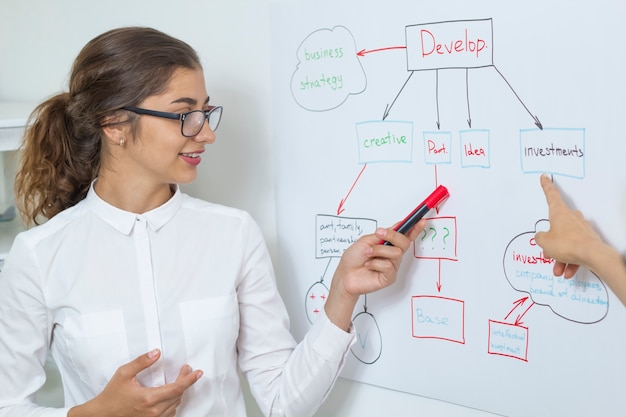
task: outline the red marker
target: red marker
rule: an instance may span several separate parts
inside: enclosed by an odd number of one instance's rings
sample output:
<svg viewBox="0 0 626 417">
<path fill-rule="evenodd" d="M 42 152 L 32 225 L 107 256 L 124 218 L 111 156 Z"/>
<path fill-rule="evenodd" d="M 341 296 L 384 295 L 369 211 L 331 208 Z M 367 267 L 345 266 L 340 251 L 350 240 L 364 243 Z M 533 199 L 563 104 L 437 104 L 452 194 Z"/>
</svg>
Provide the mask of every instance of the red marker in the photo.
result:
<svg viewBox="0 0 626 417">
<path fill-rule="evenodd" d="M 405 234 L 411 230 L 414 225 L 426 215 L 429 211 L 437 206 L 449 197 L 449 192 L 445 186 L 440 185 L 419 205 L 403 220 L 393 229 L 396 231 Z M 381 240 L 381 244 L 390 245 L 392 244 L 384 240 Z"/>
</svg>

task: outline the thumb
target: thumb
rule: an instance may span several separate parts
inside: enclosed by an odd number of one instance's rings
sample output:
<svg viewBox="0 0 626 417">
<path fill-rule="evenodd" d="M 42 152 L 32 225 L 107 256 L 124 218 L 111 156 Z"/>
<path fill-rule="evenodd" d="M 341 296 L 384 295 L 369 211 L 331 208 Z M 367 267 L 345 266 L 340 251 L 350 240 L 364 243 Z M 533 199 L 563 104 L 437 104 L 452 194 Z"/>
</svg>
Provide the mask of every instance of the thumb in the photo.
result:
<svg viewBox="0 0 626 417">
<path fill-rule="evenodd" d="M 535 241 L 539 246 L 543 247 L 542 241 L 543 242 L 546 236 L 547 232 L 544 231 L 540 231 L 535 233 Z"/>
<path fill-rule="evenodd" d="M 546 248 L 546 246 L 551 246 L 550 241 L 554 239 L 548 231 L 542 231 L 540 232 L 536 232 L 535 237 L 535 242 L 543 251 L 544 256 L 548 258 L 554 258 L 552 251 L 555 249 L 552 247 Z"/>
<path fill-rule="evenodd" d="M 119 368 L 119 373 L 126 377 L 131 378 L 135 377 L 138 373 L 147 368 L 153 365 L 160 357 L 161 353 L 159 349 L 155 349 L 139 356 L 135 359 L 127 363 Z"/>
</svg>

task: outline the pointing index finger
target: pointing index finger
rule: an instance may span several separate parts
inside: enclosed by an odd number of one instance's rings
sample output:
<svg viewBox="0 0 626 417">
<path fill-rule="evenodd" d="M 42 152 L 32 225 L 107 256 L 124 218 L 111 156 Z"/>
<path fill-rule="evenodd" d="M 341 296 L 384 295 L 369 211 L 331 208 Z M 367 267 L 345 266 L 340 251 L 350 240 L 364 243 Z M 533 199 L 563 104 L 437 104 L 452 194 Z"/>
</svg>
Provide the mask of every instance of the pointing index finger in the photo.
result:
<svg viewBox="0 0 626 417">
<path fill-rule="evenodd" d="M 543 189 L 549 209 L 552 209 L 564 204 L 562 199 L 560 193 L 550 178 L 546 174 L 542 174 L 540 178 L 541 185 Z"/>
</svg>

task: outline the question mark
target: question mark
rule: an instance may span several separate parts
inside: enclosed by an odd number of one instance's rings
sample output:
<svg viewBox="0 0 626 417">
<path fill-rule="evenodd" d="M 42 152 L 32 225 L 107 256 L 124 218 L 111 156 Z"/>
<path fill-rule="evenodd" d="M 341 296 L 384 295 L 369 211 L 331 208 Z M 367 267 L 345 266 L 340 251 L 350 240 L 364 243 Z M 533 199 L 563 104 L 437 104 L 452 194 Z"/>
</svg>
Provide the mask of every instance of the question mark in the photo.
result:
<svg viewBox="0 0 626 417">
<path fill-rule="evenodd" d="M 430 227 L 429 230 L 432 230 L 434 232 L 432 237 L 431 240 L 431 241 L 435 241 L 434 240 L 437 234 L 436 229 L 434 227 Z"/>
<path fill-rule="evenodd" d="M 421 240 L 422 242 L 425 238 L 427 233 L 424 229 L 423 231 L 423 237 L 422 235 Z"/>
<path fill-rule="evenodd" d="M 442 228 L 446 231 L 446 233 L 443 238 L 443 242 L 445 246 L 446 243 L 446 239 L 450 234 L 450 230 L 446 227 Z"/>
</svg>

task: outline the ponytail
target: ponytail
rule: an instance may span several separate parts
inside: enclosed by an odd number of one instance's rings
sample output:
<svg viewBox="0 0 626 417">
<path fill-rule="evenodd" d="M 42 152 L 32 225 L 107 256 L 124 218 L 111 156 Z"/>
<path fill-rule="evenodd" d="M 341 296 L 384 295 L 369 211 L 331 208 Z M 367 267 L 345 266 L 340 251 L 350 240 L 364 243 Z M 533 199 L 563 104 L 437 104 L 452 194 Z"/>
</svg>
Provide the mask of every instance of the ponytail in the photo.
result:
<svg viewBox="0 0 626 417">
<path fill-rule="evenodd" d="M 91 137 L 76 138 L 77 129 L 68 112 L 70 105 L 70 93 L 61 93 L 45 101 L 36 108 L 30 117 L 21 148 L 19 165 L 14 186 L 17 207 L 27 225 L 40 223 L 44 220 L 50 218 L 81 200 L 86 196 L 92 180 L 96 177 L 99 168 L 100 156 L 100 134 L 93 131 Z M 94 132 L 97 137 L 93 137 Z"/>
</svg>

